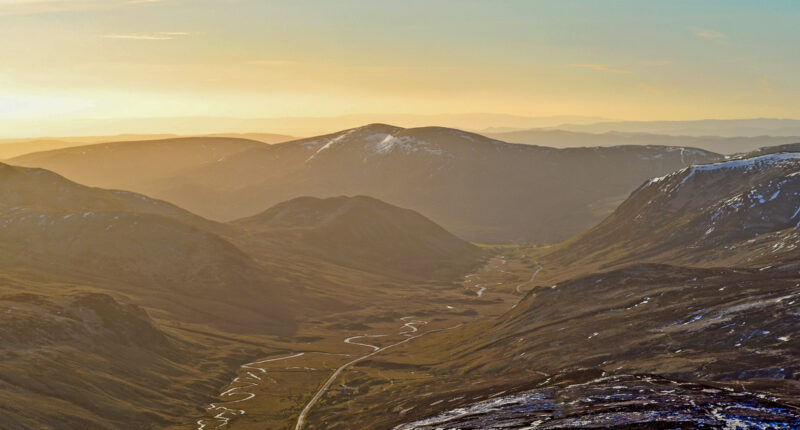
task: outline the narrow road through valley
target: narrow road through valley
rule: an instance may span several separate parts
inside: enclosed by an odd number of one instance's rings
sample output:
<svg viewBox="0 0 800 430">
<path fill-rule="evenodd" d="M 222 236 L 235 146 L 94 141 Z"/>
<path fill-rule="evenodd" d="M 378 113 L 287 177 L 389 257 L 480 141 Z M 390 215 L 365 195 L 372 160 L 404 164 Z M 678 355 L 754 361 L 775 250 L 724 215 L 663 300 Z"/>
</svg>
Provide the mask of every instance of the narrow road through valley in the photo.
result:
<svg viewBox="0 0 800 430">
<path fill-rule="evenodd" d="M 539 263 L 535 261 L 535 263 L 538 267 L 532 274 L 530 279 L 516 286 L 516 292 L 520 294 L 524 294 L 521 290 L 521 286 L 522 287 L 529 284 L 533 282 L 536 276 L 543 268 L 543 266 Z"/>
<path fill-rule="evenodd" d="M 437 332 L 454 329 L 462 325 L 462 323 L 452 327 L 428 331 L 417 335 L 412 335 L 401 341 L 384 347 L 380 347 L 372 352 L 346 363 L 335 370 L 334 372 L 325 382 L 306 405 L 299 415 L 296 423 L 295 430 L 301 430 L 305 424 L 306 417 L 313 407 L 345 369 L 355 364 L 380 353 L 386 350 L 426 335 Z M 398 333 L 408 336 L 411 333 L 415 333 L 418 329 L 414 324 L 427 324 L 426 321 L 416 320 L 404 324 L 403 327 L 412 329 L 411 330 Z M 375 348 L 375 345 L 360 344 L 359 345 Z M 405 317 L 400 320 L 410 319 L 414 317 Z M 349 338 L 344 341 L 347 343 L 356 344 L 346 341 L 354 338 Z"/>
<path fill-rule="evenodd" d="M 219 398 L 240 395 L 244 395 L 242 398 L 225 402 L 226 405 L 243 402 L 256 397 L 255 393 L 247 391 L 241 391 L 247 388 L 258 386 L 262 378 L 253 372 L 267 373 L 266 369 L 255 365 L 260 364 L 296 358 L 304 355 L 306 353 L 298 353 L 287 356 L 251 362 L 240 366 L 241 369 L 248 369 L 243 376 L 237 376 L 231 383 L 232 386 L 220 394 Z M 233 409 L 226 406 L 211 403 L 206 409 L 216 413 L 214 417 L 218 422 L 214 428 L 220 428 L 226 426 L 231 418 L 226 415 L 244 415 L 245 411 L 241 409 Z M 197 430 L 205 430 L 208 424 L 204 419 L 197 420 Z"/>
<path fill-rule="evenodd" d="M 363 346 L 371 348 L 376 351 L 380 349 L 380 347 L 374 345 L 363 343 L 354 342 L 351 340 L 363 338 L 378 337 L 384 337 L 387 335 L 358 335 L 360 336 L 355 336 L 344 339 L 344 343 L 355 345 Z"/>
</svg>

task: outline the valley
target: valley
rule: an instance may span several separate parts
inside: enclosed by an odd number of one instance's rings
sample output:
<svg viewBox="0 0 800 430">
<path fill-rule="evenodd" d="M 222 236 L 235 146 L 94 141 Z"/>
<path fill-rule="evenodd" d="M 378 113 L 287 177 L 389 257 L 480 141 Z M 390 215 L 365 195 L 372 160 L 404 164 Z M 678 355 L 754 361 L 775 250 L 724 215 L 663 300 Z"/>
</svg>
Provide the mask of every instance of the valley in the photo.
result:
<svg viewBox="0 0 800 430">
<path fill-rule="evenodd" d="M 367 368 L 391 358 L 398 347 L 414 343 L 430 335 L 449 332 L 469 322 L 499 315 L 511 308 L 520 297 L 515 288 L 529 269 L 523 261 L 512 257 L 516 251 L 508 256 L 495 256 L 479 270 L 461 282 L 448 286 L 429 286 L 424 296 L 409 290 L 403 293 L 404 305 L 388 298 L 384 308 L 379 301 L 368 311 L 333 316 L 299 328 L 297 338 L 309 341 L 290 344 L 273 343 L 277 358 L 266 357 L 242 366 L 231 384 L 224 387 L 224 393 L 246 381 L 247 398 L 230 403 L 224 401 L 231 396 L 224 394 L 207 411 L 207 416 L 201 419 L 206 428 L 215 428 L 222 423 L 225 428 L 263 428 L 264 424 L 281 428 L 317 428 L 320 424 L 308 422 L 308 416 L 314 416 L 316 408 L 342 396 L 350 397 L 399 384 L 407 378 L 418 379 L 414 374 L 408 375 L 402 367 L 395 369 L 390 365 L 377 371 L 382 381 L 378 386 L 360 386 L 362 374 Z M 479 297 L 471 286 L 481 282 L 491 286 Z M 226 412 L 223 420 L 213 418 L 223 411 L 219 406 L 236 410 Z M 179 425 L 175 428 L 200 428 Z M 255 365 L 264 370 L 252 370 Z M 235 388 L 233 393 L 240 394 Z"/>
<path fill-rule="evenodd" d="M 800 430 L 800 58 L 800 1 L 510 1 L 40 0 L 0 0 L 0 430 Z"/>
<path fill-rule="evenodd" d="M 711 426 L 791 426 L 798 422 L 797 341 L 800 278 L 797 274 L 797 145 L 786 145 L 728 157 L 689 148 L 657 147 L 561 150 L 517 146 L 448 128 L 405 129 L 384 125 L 370 125 L 321 137 L 270 145 L 238 140 L 173 139 L 119 143 L 25 157 L 71 161 L 79 172 L 103 153 L 107 170 L 96 178 L 129 178 L 145 164 L 158 173 L 140 176 L 150 183 L 214 174 L 240 181 L 291 180 L 305 186 L 318 180 L 317 196 L 294 197 L 230 222 L 216 221 L 140 193 L 84 186 L 45 169 L 0 164 L 0 253 L 3 257 L 0 302 L 6 358 L 0 386 L 16 395 L 0 403 L 0 416 L 17 429 L 41 423 L 58 428 L 85 426 L 100 428 L 242 429 L 269 428 L 307 429 L 476 427 L 547 428 L 704 422 Z M 615 207 L 602 221 L 569 239 L 536 246 L 529 242 L 563 234 L 490 245 L 466 241 L 421 213 L 369 196 L 340 194 L 375 186 L 393 190 L 402 177 L 422 178 L 413 191 L 442 180 L 465 164 L 482 165 L 505 151 L 529 164 L 528 156 L 546 168 L 520 181 L 531 207 L 515 206 L 492 190 L 457 198 L 478 199 L 482 207 L 501 208 L 512 226 L 495 217 L 491 225 L 510 227 L 531 224 L 549 230 L 538 214 L 562 219 L 552 230 L 579 228 L 569 211 Z M 589 169 L 570 199 L 560 198 L 562 188 L 533 187 L 536 175 L 553 176 L 554 169 L 595 167 L 607 162 L 617 169 L 610 183 Z M 177 164 L 151 165 L 150 158 L 166 150 L 195 155 Z M 469 206 L 456 206 L 439 213 L 448 225 L 459 225 L 470 212 Z M 323 181 L 349 170 L 362 176 L 349 178 L 364 188 Z M 298 163 L 261 172 L 253 167 L 268 158 Z M 89 363 L 62 381 L 54 375 L 76 362 Z M 236 197 L 254 207 L 275 197 L 260 188 L 259 199 Z M 20 396 L 40 406 L 20 411 L 12 399 Z M 656 166 L 664 175 L 636 180 Z M 630 193 L 618 207 L 610 202 L 622 191 Z M 230 175 L 229 161 L 246 175 Z M 443 187 L 428 202 L 441 200 Z M 128 172 L 114 165 L 129 162 Z"/>
</svg>

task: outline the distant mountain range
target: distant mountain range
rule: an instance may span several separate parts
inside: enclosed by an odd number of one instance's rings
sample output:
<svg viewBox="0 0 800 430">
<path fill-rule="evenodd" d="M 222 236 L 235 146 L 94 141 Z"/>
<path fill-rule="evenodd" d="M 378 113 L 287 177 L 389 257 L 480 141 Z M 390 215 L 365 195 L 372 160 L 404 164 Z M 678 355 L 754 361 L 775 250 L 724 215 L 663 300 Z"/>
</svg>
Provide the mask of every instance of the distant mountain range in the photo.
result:
<svg viewBox="0 0 800 430">
<path fill-rule="evenodd" d="M 618 132 L 660 134 L 682 136 L 709 136 L 732 137 L 783 136 L 800 136 L 800 120 L 792 119 L 755 118 L 757 119 L 705 120 L 675 121 L 635 121 L 601 122 L 590 124 L 561 124 L 554 128 L 568 131 L 597 133 Z"/>
<path fill-rule="evenodd" d="M 284 200 L 300 196 L 330 197 L 341 195 L 367 195 L 420 212 L 466 240 L 482 242 L 551 242 L 566 239 L 599 221 L 642 180 L 693 164 L 705 163 L 722 159 L 717 153 L 691 148 L 659 146 L 631 146 L 559 149 L 507 143 L 464 131 L 435 127 L 405 129 L 389 125 L 375 124 L 321 136 L 268 146 L 248 140 L 196 138 L 94 145 L 30 154 L 8 161 L 13 164 L 47 168 L 86 185 L 132 190 L 161 198 L 204 216 L 223 221 L 250 216 Z"/>
<path fill-rule="evenodd" d="M 677 146 L 694 147 L 722 154 L 732 154 L 749 152 L 764 147 L 795 143 L 800 143 L 800 136 L 752 136 L 748 137 L 692 136 L 683 136 L 667 134 L 655 134 L 636 132 L 607 131 L 603 132 L 582 132 L 562 130 L 542 129 L 531 129 L 500 132 L 482 132 L 486 136 L 503 141 L 561 148 L 630 145 Z"/>
<path fill-rule="evenodd" d="M 522 129 L 546 127 L 555 127 L 562 124 L 586 124 L 609 120 L 605 118 L 567 115 L 534 117 L 518 115 L 483 113 L 466 113 L 462 114 L 357 114 L 323 117 L 234 118 L 230 117 L 176 117 L 77 119 L 64 120 L 52 119 L 47 121 L 47 135 L 85 135 L 88 129 L 95 134 L 143 133 L 158 134 L 203 135 L 221 130 L 242 133 L 265 130 L 275 133 L 297 136 L 310 136 L 328 133 L 376 122 L 397 124 L 404 127 L 421 127 L 435 125 L 464 129 L 481 130 L 490 128 L 513 129 Z M 0 120 L 0 137 L 31 136 L 42 136 L 42 120 L 12 119 Z"/>
<path fill-rule="evenodd" d="M 6 139 L 0 140 L 0 160 L 11 158 L 31 153 L 102 143 L 117 142 L 141 141 L 176 138 L 180 137 L 172 134 L 163 134 L 159 135 L 126 135 L 104 136 L 66 137 L 23 139 Z M 229 134 L 211 134 L 197 137 L 213 138 L 222 137 L 248 139 L 266 143 L 279 143 L 295 139 L 290 136 L 262 133 L 231 133 Z"/>
</svg>

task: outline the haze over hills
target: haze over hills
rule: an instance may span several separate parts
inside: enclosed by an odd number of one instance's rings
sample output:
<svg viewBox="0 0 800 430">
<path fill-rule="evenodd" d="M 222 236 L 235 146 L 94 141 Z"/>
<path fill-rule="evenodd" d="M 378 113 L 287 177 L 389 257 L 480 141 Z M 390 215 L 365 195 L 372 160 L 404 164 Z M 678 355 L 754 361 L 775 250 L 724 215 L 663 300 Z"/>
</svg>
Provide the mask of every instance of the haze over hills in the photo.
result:
<svg viewBox="0 0 800 430">
<path fill-rule="evenodd" d="M 446 114 L 377 114 L 373 113 L 318 117 L 284 117 L 262 118 L 205 117 L 106 118 L 100 119 L 76 119 L 64 120 L 52 119 L 47 122 L 49 135 L 73 135 L 135 133 L 182 135 L 205 135 L 223 130 L 244 135 L 224 134 L 228 136 L 261 139 L 247 135 L 260 130 L 267 130 L 273 133 L 295 136 L 312 136 L 360 126 L 364 124 L 380 122 L 397 124 L 404 127 L 419 127 L 433 125 L 472 130 L 481 130 L 494 127 L 519 129 L 557 126 L 561 124 L 586 124 L 609 120 L 601 117 L 571 115 L 535 117 L 519 115 L 484 113 Z M 0 120 L 0 137 L 40 136 L 42 132 L 41 121 L 35 120 L 14 119 Z M 122 140 L 111 138 L 104 141 Z"/>
<path fill-rule="evenodd" d="M 138 141 L 148 142 L 153 140 L 172 139 L 182 138 L 172 134 L 163 134 L 161 135 L 126 135 L 104 136 L 67 137 L 20 139 L 8 139 L 0 140 L 0 159 L 6 159 L 37 152 L 49 151 L 58 149 L 105 143 L 127 142 Z M 219 133 L 200 136 L 183 137 L 184 138 L 207 138 L 209 142 L 216 138 L 247 139 L 270 144 L 293 140 L 294 138 L 289 136 L 265 133 Z"/>
<path fill-rule="evenodd" d="M 682 136 L 750 137 L 765 136 L 800 136 L 800 120 L 796 119 L 761 118 L 735 119 L 723 120 L 711 119 L 680 121 L 634 121 L 602 122 L 591 124 L 562 124 L 556 127 L 562 130 L 578 132 L 603 133 L 615 131 L 620 132 L 660 134 Z"/>
<path fill-rule="evenodd" d="M 464 239 L 481 242 L 549 242 L 562 240 L 597 222 L 645 178 L 689 165 L 719 160 L 722 156 L 706 151 L 683 147 L 635 146 L 560 149 L 510 144 L 459 130 L 435 127 L 405 129 L 384 124 L 374 124 L 327 135 L 268 146 L 263 145 L 223 157 L 209 157 L 179 171 L 171 166 L 127 170 L 131 150 L 144 164 L 156 164 L 153 155 L 137 151 L 139 144 L 131 143 L 77 150 L 62 150 L 19 157 L 9 161 L 14 164 L 47 168 L 87 185 L 126 188 L 170 201 L 209 218 L 226 221 L 253 215 L 279 202 L 299 196 L 328 197 L 342 195 L 367 195 L 418 211 Z M 97 175 L 87 166 L 103 166 L 104 175 Z M 162 141 L 162 152 L 178 141 Z"/>
<path fill-rule="evenodd" d="M 116 142 L 96 144 L 35 153 L 16 158 L 11 163 L 28 166 L 58 166 L 58 172 L 80 183 L 110 188 L 132 190 L 154 195 L 153 184 L 166 180 L 171 180 L 183 172 L 208 163 L 218 162 L 235 154 L 259 147 L 267 147 L 264 143 L 247 139 L 216 137 L 199 137 L 195 138 L 176 138 L 129 142 Z M 173 186 L 181 186 L 180 182 L 176 182 Z"/>
<path fill-rule="evenodd" d="M 800 136 L 753 136 L 749 137 L 691 136 L 685 136 L 666 134 L 654 134 L 638 132 L 620 132 L 616 131 L 594 132 L 580 132 L 555 129 L 531 129 L 500 132 L 481 132 L 486 136 L 503 141 L 561 148 L 628 145 L 649 145 L 682 146 L 694 147 L 722 154 L 731 154 L 749 152 L 760 148 L 800 142 Z"/>
</svg>

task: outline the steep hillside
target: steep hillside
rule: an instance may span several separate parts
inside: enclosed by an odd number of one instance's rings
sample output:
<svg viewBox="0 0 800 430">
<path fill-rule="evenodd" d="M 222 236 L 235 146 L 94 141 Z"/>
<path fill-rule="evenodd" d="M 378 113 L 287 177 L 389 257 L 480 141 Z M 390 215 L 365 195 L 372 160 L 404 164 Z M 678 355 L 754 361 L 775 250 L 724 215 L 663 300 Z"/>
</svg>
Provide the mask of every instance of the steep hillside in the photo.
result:
<svg viewBox="0 0 800 430">
<path fill-rule="evenodd" d="M 277 205 L 258 215 L 234 222 L 234 225 L 255 233 L 263 240 L 278 242 L 285 246 L 297 247 L 299 253 L 312 256 L 346 266 L 400 277 L 421 278 L 451 277 L 463 274 L 476 264 L 484 254 L 480 249 L 454 236 L 428 219 L 413 211 L 399 208 L 369 197 L 358 196 L 321 199 L 308 197 L 297 198 Z"/>
<path fill-rule="evenodd" d="M 240 361 L 254 349 L 236 341 L 175 330 L 160 320 L 153 320 L 145 310 L 118 294 L 108 295 L 99 289 L 71 283 L 62 278 L 55 281 L 35 281 L 28 272 L 18 278 L 4 270 L 0 276 L 0 365 L 0 420 L 3 428 L 14 429 L 40 428 L 69 429 L 75 428 L 120 429 L 160 428 L 186 423 L 186 416 L 194 413 L 196 405 L 206 400 L 228 376 L 227 363 Z"/>
<path fill-rule="evenodd" d="M 543 257 L 544 261 L 577 267 L 607 267 L 633 261 L 653 261 L 690 264 L 751 266 L 795 260 L 797 256 L 797 233 L 800 186 L 800 153 L 773 153 L 707 165 L 694 166 L 648 181 L 637 190 L 608 218 L 591 230 L 557 247 L 555 251 Z"/>
<path fill-rule="evenodd" d="M 413 407 L 401 429 L 466 428 L 520 428 L 535 423 L 541 428 L 692 428 L 701 422 L 707 428 L 795 428 L 800 422 L 800 389 L 796 382 L 800 369 L 795 356 L 798 350 L 796 310 L 799 293 L 797 270 L 771 271 L 766 277 L 760 270 L 689 269 L 672 266 L 639 265 L 538 289 L 493 325 L 473 326 L 453 340 L 438 336 L 426 340 L 426 347 L 439 352 L 450 351 L 453 362 L 424 369 L 429 372 L 475 381 L 471 386 L 459 387 L 455 382 L 445 383 L 429 399 L 417 400 L 433 387 L 404 388 L 405 394 L 383 393 L 388 402 L 383 408 L 405 410 Z M 453 398 L 460 399 L 438 410 L 430 405 Z M 384 422 L 388 427 L 399 422 L 388 417 Z"/>
<path fill-rule="evenodd" d="M 289 316 L 279 304 L 266 308 L 254 304 L 251 299 L 274 297 L 284 285 L 270 279 L 253 260 L 220 234 L 232 232 L 231 227 L 205 220 L 167 203 L 131 193 L 89 188 L 69 181 L 51 172 L 0 164 L 0 253 L 4 270 L 29 270 L 44 278 L 77 280 L 135 295 L 143 303 L 187 318 L 222 325 L 247 325 L 262 321 L 261 330 L 280 332 L 291 328 Z"/>
<path fill-rule="evenodd" d="M 134 428 L 122 419 L 126 416 L 140 422 L 147 420 L 164 424 L 167 420 L 147 402 L 154 400 L 148 389 L 164 390 L 159 401 L 174 403 L 168 396 L 184 391 L 177 387 L 170 387 L 165 379 L 160 380 L 142 367 L 169 368 L 176 380 L 191 373 L 172 362 L 190 358 L 182 349 L 186 346 L 168 337 L 156 327 L 143 310 L 133 305 L 122 305 L 106 294 L 82 293 L 56 296 L 21 293 L 0 296 L 0 340 L 3 346 L 0 374 L 0 420 L 5 428 L 30 428 L 48 425 L 54 428 L 81 427 L 104 428 Z M 131 367 L 138 381 L 116 378 L 114 374 L 121 371 L 131 372 Z M 137 358 L 140 371 L 131 366 L 131 354 Z M 84 366 L 71 365 L 78 359 Z M 153 388 L 144 388 L 147 383 Z"/>
<path fill-rule="evenodd" d="M 219 220 L 237 219 L 259 213 L 276 204 L 299 196 L 330 197 L 342 195 L 368 195 L 417 211 L 461 237 L 478 242 L 550 242 L 566 239 L 601 220 L 644 179 L 689 165 L 717 161 L 721 156 L 705 151 L 680 147 L 640 146 L 558 149 L 506 143 L 459 130 L 435 127 L 407 129 L 381 124 L 374 124 L 337 133 L 274 145 L 262 145 L 178 171 L 175 166 L 149 166 L 124 173 L 129 161 L 108 159 L 103 152 L 34 154 L 15 160 L 30 165 L 43 165 L 76 180 L 107 187 L 122 187 L 168 200 L 201 215 Z M 104 169 L 82 169 L 78 171 L 75 166 L 91 167 L 103 161 Z M 136 177 L 136 182 L 124 182 L 105 178 Z M 136 145 L 126 144 L 130 151 L 136 151 Z"/>
<path fill-rule="evenodd" d="M 796 356 L 800 343 L 795 334 L 799 327 L 796 316 L 800 290 L 796 264 L 782 269 L 706 269 L 640 264 L 536 288 L 506 314 L 494 320 L 473 322 L 439 333 L 434 333 L 399 348 L 378 362 L 364 364 L 345 377 L 357 396 L 342 390 L 331 394 L 309 419 L 314 426 L 328 421 L 328 428 L 343 429 L 352 427 L 417 429 L 454 428 L 525 428 L 534 424 L 546 428 L 680 428 L 687 423 L 705 423 L 711 428 L 725 428 L 725 424 L 744 423 L 744 428 L 789 428 L 800 423 L 800 386 L 795 382 L 800 371 Z"/>
</svg>

